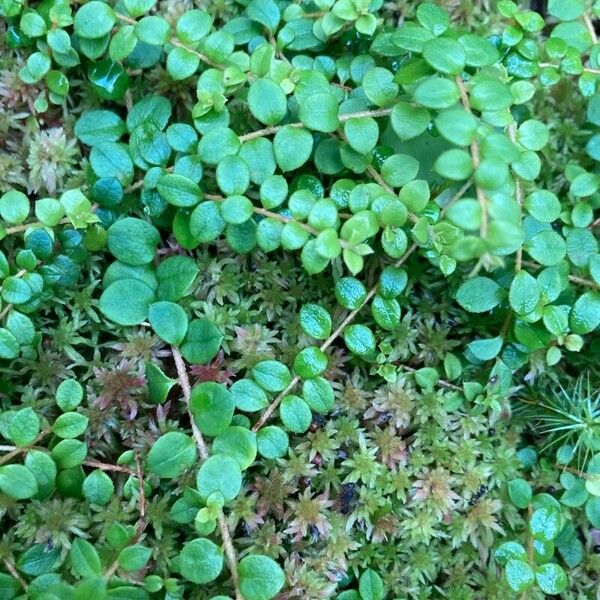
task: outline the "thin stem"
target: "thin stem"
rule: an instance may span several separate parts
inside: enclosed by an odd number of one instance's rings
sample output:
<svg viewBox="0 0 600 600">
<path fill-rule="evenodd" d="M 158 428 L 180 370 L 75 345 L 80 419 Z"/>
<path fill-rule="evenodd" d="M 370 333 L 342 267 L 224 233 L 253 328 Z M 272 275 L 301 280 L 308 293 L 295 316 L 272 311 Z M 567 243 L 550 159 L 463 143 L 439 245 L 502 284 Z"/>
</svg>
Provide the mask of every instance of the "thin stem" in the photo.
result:
<svg viewBox="0 0 600 600">
<path fill-rule="evenodd" d="M 592 41 L 594 45 L 598 43 L 598 39 L 596 34 L 594 25 L 590 17 L 589 13 L 585 12 L 583 15 L 583 20 Z"/>
<path fill-rule="evenodd" d="M 15 567 L 12 561 L 5 557 L 3 560 L 4 565 L 9 572 L 19 583 L 26 592 L 28 589 L 28 584 L 24 578 L 20 574 Z"/>
<path fill-rule="evenodd" d="M 287 127 L 299 128 L 306 127 L 301 121 L 292 123 L 274 126 L 269 127 L 246 134 L 238 137 L 241 143 L 260 137 L 272 135 Z M 379 109 L 375 110 L 361 111 L 339 115 L 338 120 L 343 123 L 354 118 L 368 118 L 366 117 L 376 118 L 390 115 L 392 111 L 391 107 L 384 109 Z"/>
<path fill-rule="evenodd" d="M 538 64 L 542 68 L 553 68 L 559 70 L 560 70 L 560 65 L 555 65 L 551 63 L 547 63 L 543 62 Z M 597 69 L 583 66 L 584 73 L 585 72 L 595 74 L 600 74 L 600 69 Z"/>
<path fill-rule="evenodd" d="M 136 24 L 136 20 L 120 13 L 116 12 L 115 13 L 116 17 L 120 20 L 130 25 L 134 25 Z"/>
<path fill-rule="evenodd" d="M 220 70 L 224 70 L 226 68 L 224 66 L 211 60 L 207 56 L 188 46 L 179 41 L 177 38 L 171 38 L 168 42 L 172 45 L 184 49 L 197 57 L 204 63 L 216 69 Z"/>
<path fill-rule="evenodd" d="M 480 234 L 483 239 L 487 238 L 488 228 L 488 211 L 487 200 L 483 191 L 479 186 L 476 186 L 476 196 L 481 208 L 481 219 Z M 459 76 L 455 76 L 455 81 L 458 87 L 463 108 L 469 113 L 472 114 L 470 102 L 467 90 L 464 81 Z M 470 150 L 474 171 L 480 166 L 480 152 L 479 145 L 475 137 L 470 144 Z"/>
<path fill-rule="evenodd" d="M 196 425 L 190 407 L 191 387 L 186 366 L 180 351 L 173 345 L 171 349 L 178 375 L 179 384 L 182 390 L 192 428 L 193 435 L 201 458 L 205 460 L 210 457 L 202 434 Z M 218 521 L 222 539 L 224 551 L 226 556 L 234 589 L 236 600 L 244 600 L 239 587 L 239 578 L 237 564 L 237 557 L 228 526 L 223 510 L 219 508 L 218 515 Z"/>
<path fill-rule="evenodd" d="M 520 212 L 519 217 L 519 223 L 521 222 L 522 214 L 521 212 L 523 203 L 523 194 L 521 178 L 515 175 L 515 193 Z M 517 272 L 521 270 L 522 266 L 522 259 L 523 247 L 519 246 L 516 254 L 515 269 Z M 513 143 L 516 143 L 516 124 L 514 122 L 508 126 L 508 133 L 510 138 Z"/>
<path fill-rule="evenodd" d="M 300 227 L 315 237 L 318 236 L 321 232 L 307 224 L 293 218 L 287 217 L 284 215 L 270 211 L 261 207 L 254 206 L 253 209 L 254 212 L 268 218 L 271 218 L 285 224 L 291 223 L 295 223 Z M 210 200 L 220 202 L 225 200 L 224 197 L 214 194 L 204 193 L 204 198 Z M 342 248 L 351 248 L 350 244 L 343 240 L 338 240 Z"/>
<path fill-rule="evenodd" d="M 127 467 L 120 465 L 115 465 L 104 463 L 100 461 L 93 459 L 89 459 L 82 462 L 86 466 L 93 467 L 105 471 L 112 471 L 125 473 L 131 475 L 135 474 L 135 471 Z"/>
<path fill-rule="evenodd" d="M 27 451 L 34 446 L 42 439 L 51 433 L 51 429 L 45 429 L 40 432 L 33 441 L 32 443 L 22 447 L 15 447 L 5 455 L 0 458 L 0 465 L 5 464 L 13 458 Z"/>
<path fill-rule="evenodd" d="M 600 289 L 600 285 L 596 283 L 586 279 L 573 275 L 569 275 L 568 278 L 571 282 L 587 287 L 598 290 Z M 542 265 L 539 264 L 532 261 L 523 261 L 522 265 L 536 270 L 542 268 Z"/>
<path fill-rule="evenodd" d="M 5 229 L 5 233 L 8 235 L 25 231 L 29 228 L 35 226 L 44 226 L 44 224 L 39 221 L 34 222 L 26 223 Z M 64 218 L 57 223 L 59 224 L 69 224 L 70 222 L 69 218 Z"/>
<path fill-rule="evenodd" d="M 193 417 L 190 407 L 191 388 L 185 363 L 179 349 L 174 346 L 171 349 L 177 372 L 180 386 L 183 392 L 186 405 L 191 424 L 192 431 L 201 459 L 206 460 L 209 456 L 207 447 L 202 434 L 198 428 Z"/>
</svg>

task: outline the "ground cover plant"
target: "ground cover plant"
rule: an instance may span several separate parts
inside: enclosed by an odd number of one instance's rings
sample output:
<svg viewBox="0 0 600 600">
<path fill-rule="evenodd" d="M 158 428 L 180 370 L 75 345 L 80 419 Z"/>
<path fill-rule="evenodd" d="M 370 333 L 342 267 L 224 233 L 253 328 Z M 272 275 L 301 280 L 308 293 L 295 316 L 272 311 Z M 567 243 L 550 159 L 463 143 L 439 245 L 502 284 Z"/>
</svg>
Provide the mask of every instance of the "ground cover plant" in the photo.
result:
<svg viewBox="0 0 600 600">
<path fill-rule="evenodd" d="M 416 598 L 595 598 L 600 565 L 600 415 L 597 360 L 600 307 L 599 199 L 600 49 L 595 28 L 600 6 L 585 0 L 550 0 L 546 3 L 349 0 L 208 2 L 137 0 L 68 2 L 0 0 L 2 53 L 0 63 L 0 598 L 268 600 L 372 600 Z"/>
</svg>

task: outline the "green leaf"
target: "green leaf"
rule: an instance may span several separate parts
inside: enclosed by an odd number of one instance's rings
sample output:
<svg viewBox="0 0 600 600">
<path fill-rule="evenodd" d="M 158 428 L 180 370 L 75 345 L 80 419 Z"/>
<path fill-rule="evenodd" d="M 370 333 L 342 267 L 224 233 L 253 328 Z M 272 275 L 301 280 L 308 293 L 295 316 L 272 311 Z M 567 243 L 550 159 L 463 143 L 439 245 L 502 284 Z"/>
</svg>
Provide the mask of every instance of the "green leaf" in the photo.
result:
<svg viewBox="0 0 600 600">
<path fill-rule="evenodd" d="M 464 67 L 466 62 L 466 54 L 464 48 L 459 42 L 449 38 L 434 38 L 424 43 L 422 50 L 423 58 L 437 71 L 444 74 L 452 75 L 456 75 L 460 73 Z"/>
<path fill-rule="evenodd" d="M 468 350 L 478 361 L 486 361 L 491 360 L 498 355 L 502 347 L 504 339 L 499 336 L 494 338 L 474 340 L 467 345 Z"/>
<path fill-rule="evenodd" d="M 230 456 L 237 461 L 242 471 L 250 467 L 256 458 L 257 452 L 256 434 L 245 427 L 237 426 L 230 426 L 221 433 L 217 435 L 213 441 L 212 450 L 214 454 L 221 454 Z"/>
<path fill-rule="evenodd" d="M 116 21 L 116 16 L 113 10 L 107 3 L 97 0 L 91 0 L 79 8 L 75 14 L 73 23 L 75 33 L 82 38 L 89 39 L 95 39 L 100 38 L 110 33 Z"/>
<path fill-rule="evenodd" d="M 399 86 L 394 80 L 394 76 L 389 70 L 379 67 L 373 67 L 364 74 L 362 81 L 362 85 L 365 96 L 374 104 L 381 107 L 387 107 L 394 103 L 399 91 Z"/>
<path fill-rule="evenodd" d="M 520 315 L 525 315 L 533 311 L 536 307 L 540 299 L 540 292 L 537 280 L 525 271 L 521 270 L 515 276 L 511 284 L 509 295 L 509 301 L 511 306 L 516 313 Z"/>
<path fill-rule="evenodd" d="M 166 126 L 171 115 L 172 109 L 171 105 L 168 99 L 164 97 L 155 95 L 146 97 L 134 104 L 131 110 L 128 112 L 126 121 L 129 131 L 132 132 L 141 125 L 153 125 L 156 129 L 163 130 Z"/>
<path fill-rule="evenodd" d="M 300 104 L 299 117 L 300 121 L 308 128 L 317 131 L 327 133 L 334 132 L 339 126 L 338 111 L 339 109 L 337 100 L 332 94 L 326 93 L 318 93 L 310 96 Z"/>
<path fill-rule="evenodd" d="M 422 134 L 428 128 L 431 118 L 430 114 L 425 108 L 414 106 L 405 102 L 398 102 L 393 108 L 390 117 L 391 124 L 394 131 L 399 138 L 404 141 L 414 138 Z"/>
<path fill-rule="evenodd" d="M 205 364 L 216 356 L 220 348 L 223 337 L 218 328 L 211 322 L 206 319 L 194 319 L 189 324 L 187 334 L 180 348 L 183 355 L 187 362 L 194 364 Z"/>
<path fill-rule="evenodd" d="M 170 30 L 169 25 L 166 20 L 159 16 L 153 15 L 142 17 L 135 25 L 135 33 L 139 40 L 150 45 L 162 45 L 168 42 Z"/>
<path fill-rule="evenodd" d="M 384 329 L 391 331 L 395 329 L 400 323 L 401 310 L 398 301 L 394 299 L 387 299 L 377 294 L 372 300 L 371 307 L 373 316 L 377 324 Z"/>
<path fill-rule="evenodd" d="M 154 303 L 149 306 L 148 317 L 151 326 L 155 333 L 162 339 L 168 343 L 177 346 L 182 342 L 186 335 L 188 327 L 188 319 L 186 313 L 178 304 L 172 302 L 162 301 Z"/>
<path fill-rule="evenodd" d="M 448 27 L 450 23 L 450 20 L 447 13 L 440 7 L 430 2 L 426 2 L 419 5 L 416 12 L 417 18 L 421 25 L 436 36 L 441 35 Z"/>
<path fill-rule="evenodd" d="M 176 33 L 178 38 L 185 44 L 194 44 L 198 42 L 203 38 L 208 35 L 212 27 L 212 18 L 209 13 L 201 10 L 192 9 L 185 12 L 180 16 L 176 26 Z"/>
<path fill-rule="evenodd" d="M 280 407 L 280 418 L 287 429 L 295 433 L 303 433 L 307 431 L 312 421 L 312 413 L 308 404 L 305 400 L 298 396 L 292 395 L 288 395 L 283 398 Z"/>
<path fill-rule="evenodd" d="M 182 432 L 173 431 L 165 434 L 158 438 L 151 448 L 147 456 L 147 467 L 149 471 L 161 478 L 165 478 L 170 479 L 178 477 L 187 469 L 193 466 L 197 460 L 197 453 L 195 444 L 193 439 Z"/>
<path fill-rule="evenodd" d="M 465 59 L 467 65 L 477 67 L 490 66 L 497 62 L 499 58 L 499 53 L 495 46 L 488 40 L 470 33 L 461 36 L 458 40 L 465 51 Z"/>
<path fill-rule="evenodd" d="M 327 413 L 334 406 L 334 394 L 332 386 L 327 380 L 322 377 L 316 377 L 303 382 L 302 390 L 304 399 L 309 405 L 312 410 L 318 413 L 323 414 Z"/>
<path fill-rule="evenodd" d="M 120 28 L 110 41 L 109 52 L 110 58 L 115 62 L 121 61 L 128 57 L 134 50 L 138 41 L 134 27 L 130 25 L 127 25 Z"/>
<path fill-rule="evenodd" d="M 277 125 L 285 116 L 287 112 L 287 99 L 285 94 L 280 85 L 269 79 L 256 79 L 251 85 L 248 92 L 248 100 L 250 111 L 255 118 L 260 122 L 266 125 L 271 126 Z"/>
<path fill-rule="evenodd" d="M 102 293 L 99 303 L 100 311 L 110 320 L 121 325 L 136 325 L 145 321 L 148 315 L 149 307 L 155 300 L 154 291 L 145 283 L 137 279 L 126 278 L 115 281 Z"/>
<path fill-rule="evenodd" d="M 185 48 L 176 45 L 169 53 L 167 57 L 166 67 L 168 72 L 175 81 L 180 81 L 192 76 L 197 70 L 200 64 L 200 57 L 195 53 Z"/>
<path fill-rule="evenodd" d="M 450 107 L 458 102 L 460 95 L 459 90 L 455 82 L 447 78 L 434 76 L 426 79 L 419 84 L 414 92 L 414 100 L 419 104 L 425 107 L 439 110 Z"/>
<path fill-rule="evenodd" d="M 199 203 L 202 197 L 201 191 L 198 185 L 189 179 L 180 175 L 172 174 L 165 174 L 158 180 L 157 187 L 158 192 L 165 201 L 175 206 L 182 207 L 189 207 L 194 206 Z"/>
<path fill-rule="evenodd" d="M 82 491 L 84 496 L 88 502 L 101 506 L 107 505 L 114 493 L 114 485 L 110 477 L 103 471 L 99 469 L 96 469 L 89 474 L 83 482 Z"/>
<path fill-rule="evenodd" d="M 570 230 L 566 239 L 568 257 L 573 264 L 579 267 L 584 267 L 588 265 L 590 258 L 598 253 L 598 242 L 592 232 L 587 229 L 575 229 Z"/>
<path fill-rule="evenodd" d="M 245 161 L 241 158 L 237 156 L 230 156 L 224 158 L 218 165 L 216 170 L 217 182 L 222 192 L 228 195 L 235 195 L 244 194 L 250 183 L 250 171 Z M 250 208 L 252 212 L 252 206 Z"/>
<path fill-rule="evenodd" d="M 560 203 L 556 195 L 551 192 L 544 190 L 536 190 L 525 198 L 524 205 L 528 212 L 539 221 L 546 223 L 550 223 L 559 218 L 561 210 Z"/>
<path fill-rule="evenodd" d="M 243 558 L 239 564 L 240 590 L 246 600 L 269 600 L 275 597 L 283 587 L 285 580 L 285 576 L 283 571 L 279 565 L 272 559 L 266 556 L 252 554 Z"/>
<path fill-rule="evenodd" d="M 33 474 L 27 467 L 17 464 L 9 464 L 0 467 L 0 491 L 12 498 L 16 500 L 24 500 L 32 497 L 37 493 L 38 489 L 37 483 Z"/>
<path fill-rule="evenodd" d="M 383 583 L 379 575 L 373 569 L 367 569 L 361 574 L 359 581 L 359 589 L 361 600 L 383 600 L 384 596 L 384 588 Z"/>
<path fill-rule="evenodd" d="M 362 306 L 366 299 L 367 293 L 365 286 L 357 279 L 353 277 L 342 277 L 336 282 L 335 289 L 335 295 L 338 302 L 341 306 L 349 310 L 355 310 Z"/>
<path fill-rule="evenodd" d="M 225 431 L 230 424 L 233 416 L 235 405 L 235 401 L 231 392 L 226 389 L 223 385 L 213 382 L 204 382 L 197 385 L 193 388 L 190 400 L 190 408 L 197 426 L 202 433 L 211 436 L 215 436 Z"/>
<path fill-rule="evenodd" d="M 394 154 L 386 159 L 381 166 L 381 174 L 385 182 L 392 187 L 401 187 L 416 177 L 419 171 L 419 163 L 416 159 L 409 155 L 401 154 Z"/>
<path fill-rule="evenodd" d="M 252 378 L 264 389 L 271 392 L 279 392 L 286 388 L 291 381 L 291 375 L 288 368 L 281 362 L 273 360 L 265 360 L 257 363 L 252 369 Z"/>
<path fill-rule="evenodd" d="M 2 286 L 0 289 L 0 295 L 5 302 L 12 304 L 23 304 L 29 301 L 32 296 L 32 290 L 31 288 L 24 279 L 14 276 L 9 276 L 2 282 Z"/>
<path fill-rule="evenodd" d="M 231 456 L 217 454 L 207 458 L 198 471 L 196 482 L 198 490 L 202 496 L 206 499 L 212 495 L 217 493 L 221 494 L 225 502 L 232 500 L 238 495 L 241 489 L 242 481 L 242 475 L 240 467 L 237 461 Z"/>
<path fill-rule="evenodd" d="M 20 347 L 17 338 L 8 330 L 0 327 L 0 358 L 10 360 L 18 357 L 20 352 Z"/>
<path fill-rule="evenodd" d="M 327 357 L 317 346 L 310 346 L 300 351 L 296 356 L 294 360 L 294 370 L 297 375 L 303 379 L 307 379 L 318 376 L 327 369 L 328 363 Z"/>
<path fill-rule="evenodd" d="M 213 201 L 204 201 L 197 206 L 192 213 L 190 220 L 190 232 L 199 243 L 204 243 L 214 241 L 222 234 L 226 227 L 226 223 L 221 214 L 218 204 Z"/>
<path fill-rule="evenodd" d="M 233 130 L 223 127 L 214 127 L 202 136 L 198 145 L 198 152 L 201 159 L 208 164 L 217 165 L 225 156 L 235 155 L 240 150 L 241 144 L 238 136 Z"/>
<path fill-rule="evenodd" d="M 17 597 L 21 590 L 21 584 L 14 578 L 9 575 L 4 573 L 0 573 L 0 597 L 10 600 Z"/>
<path fill-rule="evenodd" d="M 498 111 L 509 107 L 512 103 L 512 96 L 507 85 L 497 79 L 483 77 L 478 79 L 470 90 L 470 97 L 473 108 L 480 111 Z"/>
<path fill-rule="evenodd" d="M 140 219 L 126 217 L 115 222 L 108 230 L 107 242 L 109 251 L 120 261 L 126 264 L 134 266 L 149 263 L 154 259 L 160 238 L 158 231 L 149 223 Z"/>
<path fill-rule="evenodd" d="M 133 162 L 127 147 L 123 144 L 110 141 L 102 141 L 93 145 L 89 156 L 90 164 L 97 177 L 102 178 L 116 178 L 122 185 L 126 185 L 132 181 L 134 173 L 134 167 Z"/>
<path fill-rule="evenodd" d="M 158 284 L 156 293 L 158 299 L 171 302 L 175 302 L 181 299 L 190 291 L 199 271 L 197 263 L 192 258 L 185 256 L 172 256 L 161 261 L 156 271 L 156 276 Z"/>
<path fill-rule="evenodd" d="M 536 568 L 535 577 L 540 588 L 545 594 L 554 595 L 560 594 L 565 591 L 568 585 L 568 579 L 566 574 L 562 567 L 555 563 L 547 563 Z"/>
<path fill-rule="evenodd" d="M 591 173 L 581 173 L 572 180 L 569 190 L 572 195 L 577 198 L 581 198 L 593 195 L 598 189 L 600 181 L 596 175 Z"/>
<path fill-rule="evenodd" d="M 60 438 L 69 439 L 78 437 L 86 431 L 89 420 L 85 415 L 74 412 L 69 412 L 59 416 L 55 421 L 52 427 L 53 433 Z"/>
<path fill-rule="evenodd" d="M 345 344 L 351 352 L 360 356 L 368 356 L 374 353 L 376 349 L 376 341 L 371 329 L 364 325 L 358 324 L 354 324 L 346 327 L 343 332 Z"/>
<path fill-rule="evenodd" d="M 287 126 L 279 130 L 276 134 L 273 141 L 273 148 L 276 160 L 278 165 L 283 172 L 287 172 L 298 169 L 309 159 L 313 148 L 313 137 L 306 129 Z"/>
<path fill-rule="evenodd" d="M 535 580 L 533 569 L 531 567 L 528 563 L 522 560 L 513 559 L 509 559 L 506 564 L 506 579 L 511 589 L 517 593 L 522 593 L 531 588 Z"/>
<path fill-rule="evenodd" d="M 445 152 L 439 156 L 434 165 L 435 172 L 448 179 L 461 181 L 469 178 L 473 171 L 473 165 L 470 153 L 463 150 L 453 149 Z"/>
<path fill-rule="evenodd" d="M 571 0 L 567 1 L 563 0 L 549 0 L 548 5 L 548 13 L 562 21 L 570 21 L 575 19 L 582 15 L 585 10 L 585 0 Z"/>
<path fill-rule="evenodd" d="M 462 283 L 457 292 L 456 297 L 459 304 L 469 312 L 476 313 L 481 313 L 489 311 L 499 304 L 502 298 L 500 286 L 491 279 L 484 277 L 475 277 Z"/>
<path fill-rule="evenodd" d="M 102 575 L 102 567 L 100 559 L 97 552 L 92 544 L 81 538 L 77 538 L 72 542 L 69 554 L 70 561 L 73 569 L 81 578 L 91 578 Z"/>
<path fill-rule="evenodd" d="M 29 450 L 25 458 L 24 465 L 32 472 L 37 484 L 38 490 L 34 497 L 36 499 L 45 499 L 54 492 L 57 474 L 57 469 L 56 465 L 50 456 L 46 452 L 35 450 Z"/>
<path fill-rule="evenodd" d="M 150 558 L 152 552 L 151 549 L 140 544 L 133 544 L 122 549 L 118 556 L 118 562 L 120 567 L 125 571 L 131 572 L 140 570 L 145 566 Z"/>
<path fill-rule="evenodd" d="M 464 146 L 468 146 L 472 141 L 478 126 L 478 120 L 470 113 L 461 108 L 451 108 L 438 114 L 435 120 L 436 126 L 440 134 L 449 141 L 457 145 Z"/>
<path fill-rule="evenodd" d="M 349 145 L 355 150 L 361 154 L 367 154 L 373 150 L 376 145 L 379 138 L 379 128 L 376 120 L 367 116 L 362 118 L 355 118 L 345 121 L 344 126 L 344 132 Z"/>
<path fill-rule="evenodd" d="M 86 444 L 80 440 L 72 439 L 64 439 L 54 446 L 50 455 L 60 469 L 69 469 L 81 465 L 87 456 L 88 449 Z"/>
<path fill-rule="evenodd" d="M 231 386 L 230 391 L 233 397 L 235 405 L 238 409 L 247 412 L 255 412 L 264 408 L 269 404 L 265 392 L 253 381 L 249 379 L 240 379 Z"/>
<path fill-rule="evenodd" d="M 581 295 L 576 301 L 572 309 L 570 319 L 570 324 L 572 332 L 578 334 L 585 334 L 594 331 L 600 324 L 600 293 L 592 290 Z"/>
<path fill-rule="evenodd" d="M 56 402 L 60 409 L 65 412 L 73 410 L 82 402 L 84 393 L 83 388 L 77 380 L 73 379 L 68 379 L 61 382 L 56 391 Z"/>
<path fill-rule="evenodd" d="M 494 557 L 497 562 L 502 565 L 505 565 L 507 561 L 511 559 L 518 560 L 527 561 L 528 557 L 527 552 L 521 544 L 513 541 L 508 541 L 500 545 L 494 552 Z"/>
<path fill-rule="evenodd" d="M 152 362 L 146 361 L 145 366 L 145 372 L 148 389 L 148 398 L 151 404 L 161 404 L 165 402 L 171 389 L 177 382 L 177 381 L 166 376 L 160 368 Z"/>
<path fill-rule="evenodd" d="M 43 18 L 35 12 L 27 12 L 22 15 L 19 26 L 23 33 L 28 37 L 32 38 L 44 35 L 47 31 L 46 24 Z"/>
<path fill-rule="evenodd" d="M 286 453 L 289 446 L 288 434 L 280 428 L 275 426 L 265 426 L 260 429 L 257 434 L 257 445 L 258 453 L 263 457 L 269 459 L 282 458 Z"/>
<path fill-rule="evenodd" d="M 228 196 L 223 202 L 220 203 L 220 210 L 223 220 L 227 223 L 235 225 L 241 225 L 247 222 L 252 216 L 254 211 L 254 207 L 251 201 L 244 196 L 238 195 Z"/>
<path fill-rule="evenodd" d="M 331 317 L 328 311 L 321 306 L 311 303 L 303 305 L 300 310 L 300 325 L 305 333 L 310 336 L 317 339 L 325 339 L 331 334 L 332 322 Z"/>
<path fill-rule="evenodd" d="M 28 407 L 14 413 L 10 421 L 8 428 L 8 433 L 11 439 L 17 446 L 22 447 L 32 444 L 36 438 L 40 430 L 40 421 L 36 412 L 32 408 Z"/>
<path fill-rule="evenodd" d="M 29 200 L 25 194 L 16 190 L 10 190 L 2 195 L 0 198 L 0 215 L 8 224 L 20 224 L 25 221 L 29 214 L 30 208 Z"/>
<path fill-rule="evenodd" d="M 524 509 L 528 507 L 532 499 L 532 489 L 528 482 L 522 479 L 514 479 L 508 482 L 508 491 L 511 502 L 518 508 Z"/>
<path fill-rule="evenodd" d="M 531 150 L 538 151 L 544 148 L 548 141 L 549 137 L 549 131 L 546 125 L 539 121 L 531 119 L 521 124 L 517 132 L 517 139 L 526 149 Z"/>
<path fill-rule="evenodd" d="M 549 266 L 556 265 L 564 259 L 567 253 L 566 244 L 561 235 L 554 231 L 542 231 L 534 236 L 524 244 L 524 248 L 533 259 L 544 266 Z"/>
<path fill-rule="evenodd" d="M 561 522 L 561 515 L 558 509 L 552 507 L 544 506 L 534 511 L 529 523 L 529 528 L 533 536 L 537 539 L 544 541 L 553 541 L 560 532 Z"/>
<path fill-rule="evenodd" d="M 177 557 L 176 561 L 178 569 L 182 576 L 187 580 L 197 584 L 204 584 L 215 580 L 220 574 L 222 570 L 224 561 L 222 551 L 216 544 L 205 538 L 197 538 L 185 544 Z"/>
</svg>

